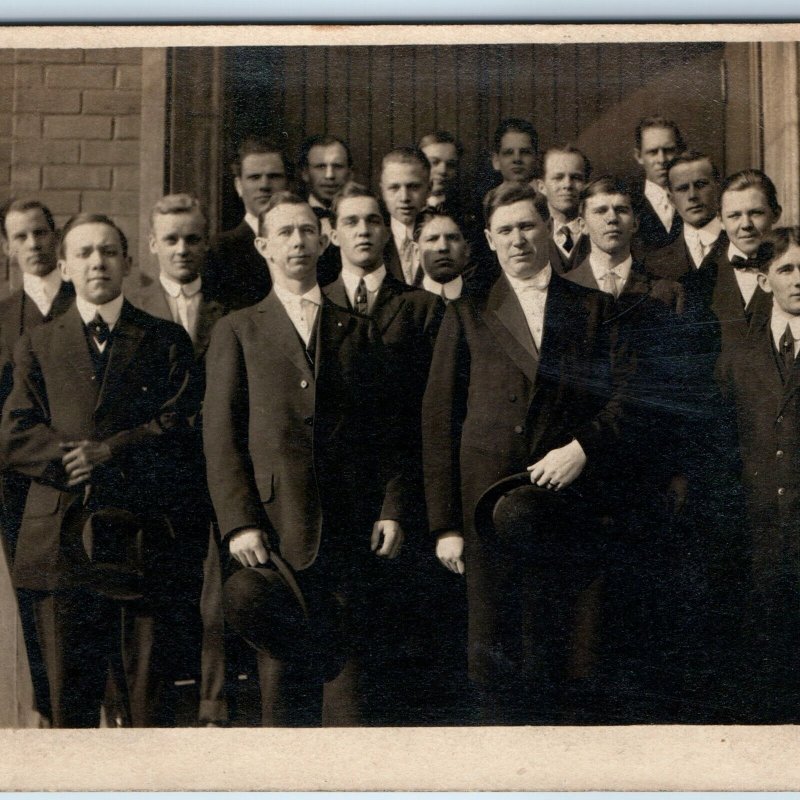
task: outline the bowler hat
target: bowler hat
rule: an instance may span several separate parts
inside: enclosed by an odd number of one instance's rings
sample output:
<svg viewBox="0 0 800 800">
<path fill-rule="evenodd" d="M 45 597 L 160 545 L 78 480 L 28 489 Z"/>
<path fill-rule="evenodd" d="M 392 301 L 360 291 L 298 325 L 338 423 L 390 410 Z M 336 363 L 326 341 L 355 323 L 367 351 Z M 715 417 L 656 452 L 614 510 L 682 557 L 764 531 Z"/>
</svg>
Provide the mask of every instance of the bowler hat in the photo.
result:
<svg viewBox="0 0 800 800">
<path fill-rule="evenodd" d="M 225 582 L 223 592 L 223 606 L 227 623 L 253 647 L 279 660 L 301 664 L 324 681 L 330 680 L 340 672 L 345 660 L 341 627 L 341 609 L 338 599 L 329 592 L 315 594 L 311 602 L 304 595 L 290 566 L 274 551 L 270 551 L 268 563 L 262 566 L 237 569 Z"/>
<path fill-rule="evenodd" d="M 490 486 L 480 497 L 475 510 L 475 524 L 478 534 L 486 541 L 491 542 L 517 556 L 524 557 L 535 563 L 547 564 L 555 562 L 560 564 L 580 562 L 596 558 L 599 546 L 598 527 L 587 502 L 579 491 L 571 487 L 556 491 L 532 483 L 528 471 L 507 477 Z"/>
<path fill-rule="evenodd" d="M 62 523 L 62 551 L 71 568 L 70 573 L 75 584 L 89 588 L 109 598 L 119 600 L 138 600 L 145 596 L 147 570 L 161 551 L 161 546 L 173 536 L 171 527 L 166 519 L 159 515 L 143 517 L 121 508 L 108 506 L 98 508 L 77 498 L 67 507 Z"/>
</svg>

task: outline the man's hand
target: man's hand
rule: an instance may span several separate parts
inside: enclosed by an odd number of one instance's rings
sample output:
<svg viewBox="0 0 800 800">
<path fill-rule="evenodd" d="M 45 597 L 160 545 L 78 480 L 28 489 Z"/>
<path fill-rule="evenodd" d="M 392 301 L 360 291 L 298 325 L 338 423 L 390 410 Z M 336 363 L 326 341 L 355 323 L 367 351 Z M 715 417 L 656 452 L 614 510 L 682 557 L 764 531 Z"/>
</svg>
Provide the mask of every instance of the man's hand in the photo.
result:
<svg viewBox="0 0 800 800">
<path fill-rule="evenodd" d="M 443 565 L 450 570 L 458 574 L 464 574 L 465 570 L 465 563 L 463 559 L 464 539 L 460 532 L 454 530 L 444 532 L 438 536 L 436 546 L 436 556 Z"/>
<path fill-rule="evenodd" d="M 371 549 L 377 556 L 392 559 L 396 557 L 399 553 L 404 539 L 404 534 L 399 522 L 392 520 L 379 520 L 373 526 L 371 537 Z"/>
<path fill-rule="evenodd" d="M 259 529 L 253 528 L 244 528 L 233 534 L 229 541 L 229 549 L 232 556 L 244 566 L 258 566 L 269 562 L 269 550 L 267 544 L 267 535 Z"/>
<path fill-rule="evenodd" d="M 527 468 L 531 474 L 531 482 L 557 491 L 570 485 L 581 473 L 586 463 L 586 456 L 578 440 L 574 440 L 563 447 L 551 450 L 540 460 Z"/>
<path fill-rule="evenodd" d="M 106 443 L 86 440 L 61 442 L 62 449 L 66 451 L 62 458 L 62 463 L 67 475 L 67 487 L 72 488 L 89 481 L 92 472 L 95 467 L 110 460 L 112 456 L 111 450 Z"/>
</svg>

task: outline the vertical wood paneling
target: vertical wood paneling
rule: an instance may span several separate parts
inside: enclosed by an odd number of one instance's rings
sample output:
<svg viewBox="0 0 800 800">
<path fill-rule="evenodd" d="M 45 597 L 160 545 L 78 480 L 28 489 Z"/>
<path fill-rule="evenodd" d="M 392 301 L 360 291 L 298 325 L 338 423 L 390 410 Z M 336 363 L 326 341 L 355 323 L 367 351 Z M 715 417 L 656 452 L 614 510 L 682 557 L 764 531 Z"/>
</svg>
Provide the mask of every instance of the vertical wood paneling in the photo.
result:
<svg viewBox="0 0 800 800">
<path fill-rule="evenodd" d="M 457 77 L 458 63 L 455 48 L 440 48 L 437 57 L 437 91 L 436 104 L 437 128 L 455 133 L 458 128 L 458 112 L 457 107 L 460 101 L 457 91 Z"/>
<path fill-rule="evenodd" d="M 392 93 L 391 70 L 392 66 L 391 47 L 372 47 L 371 52 L 371 82 L 372 104 L 370 141 L 372 181 L 373 188 L 377 189 L 380 169 L 380 161 L 383 155 L 392 148 L 392 108 L 391 103 Z"/>
<path fill-rule="evenodd" d="M 471 143 L 481 139 L 480 111 L 481 101 L 482 68 L 479 48 L 471 47 L 458 52 L 457 69 L 458 99 L 457 108 L 458 114 L 457 129 L 452 132 L 463 142 Z M 472 157 L 475 147 L 472 145 L 468 147 L 469 152 L 468 157 Z"/>
<path fill-rule="evenodd" d="M 328 75 L 328 81 L 326 127 L 320 132 L 334 135 L 346 139 L 348 135 L 348 121 L 351 115 L 350 111 L 349 86 L 349 50 L 345 48 L 330 48 L 327 65 Z"/>
<path fill-rule="evenodd" d="M 416 134 L 416 141 L 426 134 L 437 130 L 438 126 L 436 115 L 436 88 L 437 74 L 436 51 L 430 48 L 418 48 L 416 59 L 415 84 L 414 122 Z"/>
<path fill-rule="evenodd" d="M 415 104 L 414 90 L 416 65 L 415 60 L 415 48 L 407 47 L 392 47 L 393 65 L 393 101 L 392 110 L 394 123 L 392 136 L 393 146 L 407 146 L 415 143 L 414 119 L 414 112 L 413 108 Z"/>
<path fill-rule="evenodd" d="M 347 140 L 354 158 L 355 179 L 362 183 L 369 184 L 371 173 L 371 145 L 370 141 L 371 101 L 371 94 L 368 88 L 370 71 L 370 54 L 368 48 L 350 48 L 349 53 L 348 125 Z"/>
<path fill-rule="evenodd" d="M 306 52 L 305 83 L 305 104 L 303 124 L 306 137 L 323 131 L 326 127 L 326 118 L 327 96 L 329 88 L 326 82 L 328 48 L 308 48 Z"/>
</svg>

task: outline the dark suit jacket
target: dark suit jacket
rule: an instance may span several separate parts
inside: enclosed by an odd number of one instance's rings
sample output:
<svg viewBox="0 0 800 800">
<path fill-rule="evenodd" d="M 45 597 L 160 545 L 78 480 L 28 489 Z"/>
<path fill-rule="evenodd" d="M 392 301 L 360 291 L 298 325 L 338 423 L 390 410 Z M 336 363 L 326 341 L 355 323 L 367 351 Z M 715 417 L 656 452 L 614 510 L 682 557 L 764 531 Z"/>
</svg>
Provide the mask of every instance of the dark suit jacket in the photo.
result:
<svg viewBox="0 0 800 800">
<path fill-rule="evenodd" d="M 4 410 L 2 424 L 2 447 L 8 466 L 32 478 L 19 537 L 14 568 L 15 583 L 22 588 L 54 590 L 69 573 L 60 557 L 60 531 L 63 514 L 76 492 L 66 488 L 66 476 L 61 462 L 62 442 L 86 439 L 105 442 L 112 450 L 112 459 L 94 471 L 91 494 L 104 502 L 143 512 L 167 511 L 174 491 L 170 460 L 174 442 L 186 434 L 186 419 L 192 411 L 184 398 L 190 378 L 192 357 L 190 339 L 179 326 L 151 317 L 126 302 L 113 333 L 104 379 L 98 387 L 82 320 L 74 304 L 63 316 L 24 335 L 15 349 L 14 387 Z"/>
<path fill-rule="evenodd" d="M 608 295 L 579 286 L 553 274 L 548 292 L 541 352 L 537 353 L 520 304 L 505 276 L 500 277 L 486 296 L 461 299 L 449 304 L 438 336 L 423 405 L 423 461 L 430 530 L 435 533 L 453 529 L 464 531 L 467 585 L 470 607 L 470 675 L 481 684 L 492 680 L 504 656 L 497 642 L 503 639 L 503 594 L 511 564 L 503 561 L 492 542 L 484 541 L 474 526 L 474 509 L 481 494 L 498 479 L 520 472 L 550 451 L 577 438 L 587 456 L 587 467 L 574 486 L 589 496 L 597 496 L 599 475 L 607 472 L 607 454 L 613 452 L 622 413 L 627 361 L 618 350 L 617 329 L 610 322 L 613 300 Z"/>
<path fill-rule="evenodd" d="M 682 233 L 675 240 L 661 248 L 647 253 L 644 259 L 645 265 L 648 273 L 656 277 L 677 280 L 687 273 L 696 272 L 697 268 L 686 244 L 685 238 Z M 707 253 L 706 258 L 710 256 L 714 247 Z"/>
<path fill-rule="evenodd" d="M 205 399 L 203 432 L 210 492 L 223 538 L 244 527 L 260 528 L 269 535 L 272 543 L 295 569 L 304 569 L 314 562 L 321 546 L 331 548 L 331 538 L 341 553 L 367 550 L 372 526 L 378 519 L 399 519 L 386 488 L 397 475 L 394 458 L 385 444 L 381 394 L 384 389 L 382 346 L 373 322 L 341 309 L 325 298 L 315 322 L 313 368 L 292 322 L 273 292 L 257 306 L 227 315 L 216 324 L 207 358 L 208 380 Z"/>
<path fill-rule="evenodd" d="M 640 260 L 648 253 L 661 248 L 673 242 L 681 234 L 683 222 L 679 214 L 674 212 L 670 230 L 666 231 L 664 226 L 650 202 L 644 194 L 644 180 L 632 189 L 632 199 L 639 224 L 638 230 L 634 242 L 633 251 Z"/>
<path fill-rule="evenodd" d="M 270 290 L 272 284 L 266 261 L 255 248 L 255 234 L 246 221 L 242 221 L 236 228 L 219 234 L 211 241 L 204 279 L 204 290 L 208 300 L 216 300 L 228 309 L 239 309 L 255 304 L 264 298 Z"/>
<path fill-rule="evenodd" d="M 591 248 L 591 242 L 588 236 L 582 234 L 575 243 L 573 248 L 568 257 L 563 253 L 552 238 L 550 241 L 550 265 L 560 274 L 567 273 L 583 262 L 589 255 Z"/>
<path fill-rule="evenodd" d="M 403 451 L 404 486 L 396 504 L 403 509 L 402 517 L 407 523 L 411 516 L 415 523 L 424 502 L 421 469 L 421 406 L 430 367 L 434 344 L 444 312 L 444 305 L 440 298 L 426 291 L 408 286 L 387 274 L 379 289 L 371 315 L 376 324 L 385 348 L 390 384 L 397 403 L 393 413 L 392 428 L 396 434 L 394 445 Z M 325 288 L 325 293 L 337 306 L 351 310 L 344 284 L 341 277 Z"/>
</svg>

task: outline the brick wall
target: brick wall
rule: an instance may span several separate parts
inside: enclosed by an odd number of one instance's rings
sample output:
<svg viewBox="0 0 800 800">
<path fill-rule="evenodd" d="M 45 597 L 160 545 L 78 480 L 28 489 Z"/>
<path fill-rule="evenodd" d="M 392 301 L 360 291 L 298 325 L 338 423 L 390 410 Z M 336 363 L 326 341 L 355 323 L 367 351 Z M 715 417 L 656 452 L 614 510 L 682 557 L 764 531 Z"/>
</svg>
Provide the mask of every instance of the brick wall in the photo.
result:
<svg viewBox="0 0 800 800">
<path fill-rule="evenodd" d="M 51 208 L 59 224 L 78 211 L 93 211 L 111 214 L 129 237 L 135 258 L 139 221 L 139 164 L 142 90 L 141 48 L 116 49 L 0 50 L 0 194 L 4 197 L 36 196 Z M 0 294 L 4 295 L 19 284 L 18 272 L 5 264 L 0 274 Z"/>
</svg>

